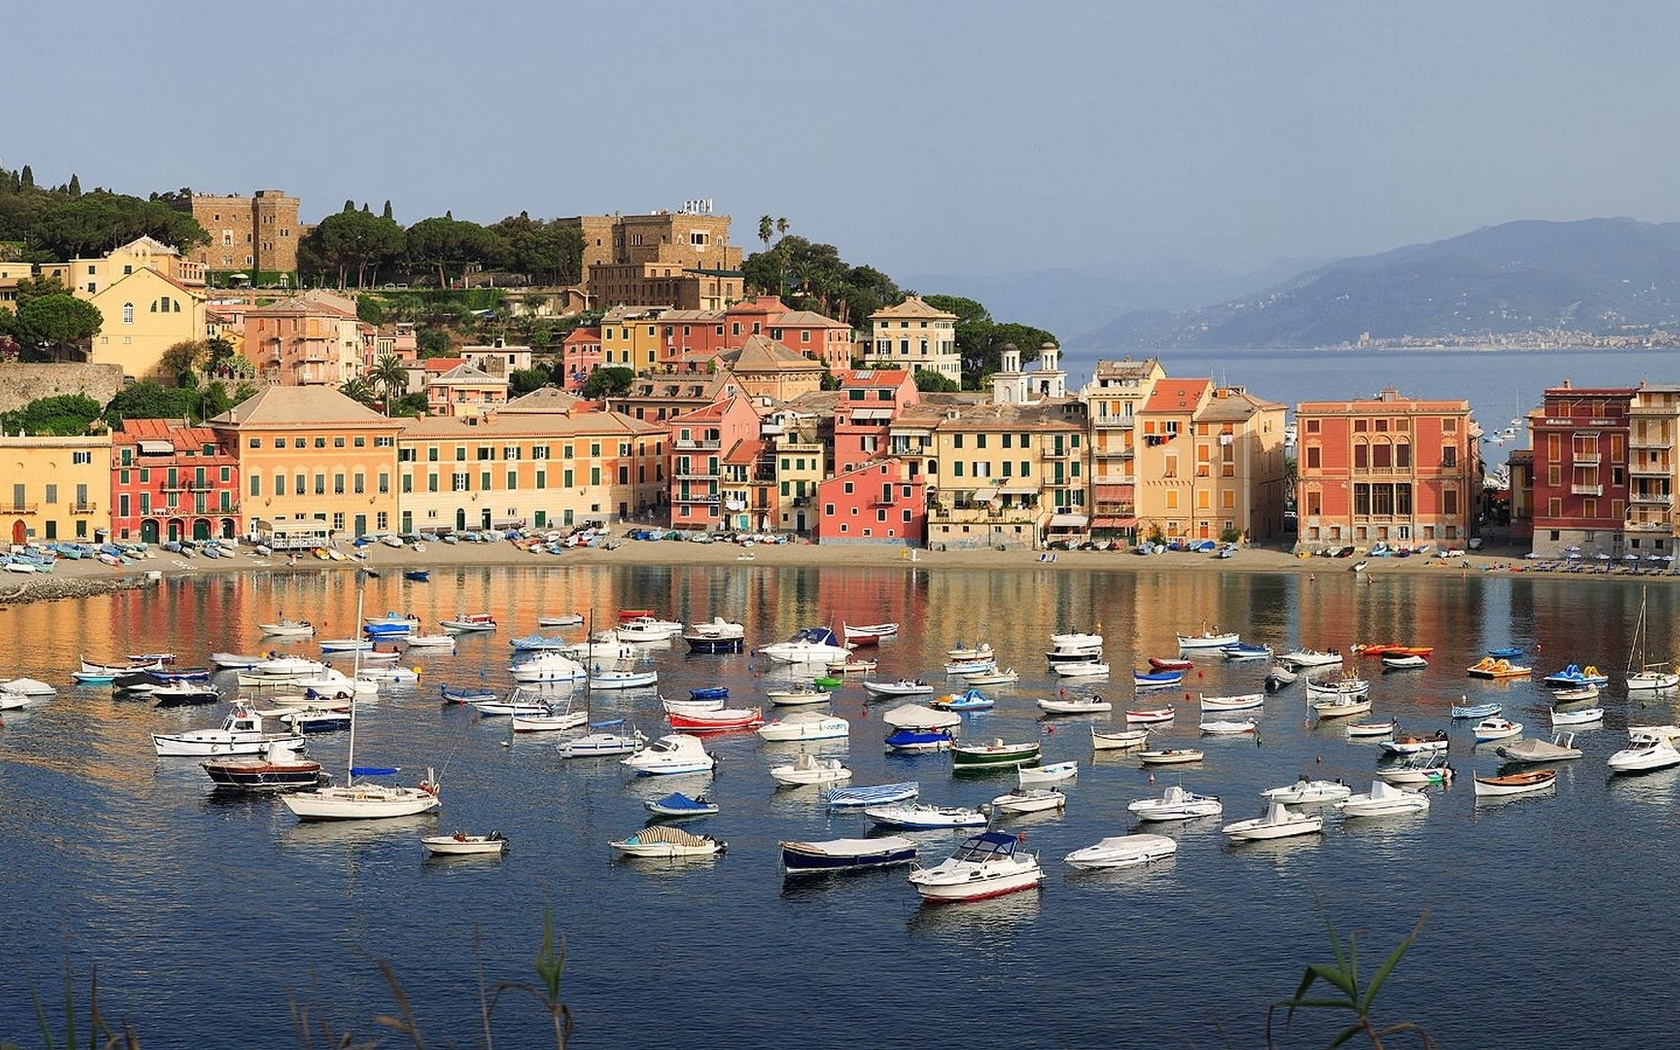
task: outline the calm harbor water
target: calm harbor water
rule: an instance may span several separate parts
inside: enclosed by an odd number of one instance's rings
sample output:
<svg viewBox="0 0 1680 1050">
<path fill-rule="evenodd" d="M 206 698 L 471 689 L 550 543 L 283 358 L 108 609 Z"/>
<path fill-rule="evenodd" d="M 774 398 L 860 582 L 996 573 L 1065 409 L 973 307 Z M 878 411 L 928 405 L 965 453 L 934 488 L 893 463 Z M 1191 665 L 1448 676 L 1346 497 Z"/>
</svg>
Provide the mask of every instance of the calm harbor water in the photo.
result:
<svg viewBox="0 0 1680 1050">
<path fill-rule="evenodd" d="M 358 729 L 358 761 L 441 769 L 443 812 L 410 821 L 301 826 L 278 801 L 213 798 L 195 761 L 153 758 L 147 732 L 216 722 L 226 707 L 165 711 L 67 684 L 73 661 L 168 647 L 195 663 L 211 650 L 258 650 L 257 624 L 283 611 L 349 634 L 356 600 L 349 573 L 306 571 L 166 582 L 157 589 L 0 612 L 5 671 L 59 683 L 57 699 L 6 719 L 0 738 L 0 894 L 8 913 L 0 935 L 0 1040 L 35 1041 L 30 988 L 56 1003 L 66 954 L 82 984 L 96 962 L 105 1013 L 133 1022 L 149 1047 L 294 1046 L 287 1001 L 366 1034 L 394 1005 L 376 964 L 391 963 L 431 1043 L 475 1044 L 479 968 L 488 982 L 531 979 L 545 905 L 570 945 L 563 996 L 578 1017 L 577 1046 L 962 1046 L 1002 1024 L 1020 1046 L 1260 1045 L 1267 1003 L 1292 992 L 1304 964 L 1329 959 L 1320 910 L 1362 937 L 1371 966 L 1427 910 L 1422 939 L 1382 995 L 1381 1016 L 1423 1021 L 1446 1047 L 1532 1045 L 1647 1045 L 1672 1032 L 1670 967 L 1680 916 L 1670 905 L 1680 770 L 1611 780 L 1603 764 L 1631 721 L 1674 721 L 1673 702 L 1631 708 L 1616 678 L 1603 727 L 1580 733 L 1585 760 L 1562 766 L 1556 792 L 1494 804 L 1474 802 L 1467 774 L 1496 768 L 1455 725 L 1451 757 L 1461 776 L 1424 817 L 1344 824 L 1332 816 L 1323 836 L 1230 848 L 1210 820 L 1161 828 L 1181 842 L 1176 859 L 1141 871 L 1074 874 L 1062 855 L 1133 826 L 1124 806 L 1175 782 L 1225 798 L 1227 822 L 1260 813 L 1259 791 L 1307 773 L 1368 785 L 1377 750 L 1313 722 L 1298 691 L 1268 700 L 1260 739 L 1207 739 L 1205 763 L 1149 779 L 1133 757 L 1090 751 L 1087 719 L 1040 719 L 1032 699 L 1056 688 L 1041 659 L 1049 633 L 1101 624 L 1116 677 L 1098 691 L 1129 698 L 1124 669 L 1175 650 L 1174 633 L 1213 623 L 1280 647 L 1400 641 L 1438 646 L 1429 670 L 1384 676 L 1370 659 L 1376 714 L 1417 730 L 1441 729 L 1460 694 L 1497 699 L 1535 735 L 1549 736 L 1546 697 L 1537 683 L 1474 683 L 1462 670 L 1490 646 L 1524 644 L 1542 673 L 1575 661 L 1621 670 L 1644 588 L 1638 579 L 1439 573 L 1379 575 L 1362 584 L 1337 561 L 1311 576 L 1184 572 L 1166 555 L 1138 571 L 941 573 L 893 562 L 876 569 L 784 569 L 761 565 L 444 570 L 425 585 L 386 576 L 368 583 L 367 611 L 412 610 L 431 624 L 460 610 L 494 609 L 503 629 L 463 640 L 455 656 L 422 656 L 423 684 L 367 704 Z M 804 624 L 902 620 L 904 635 L 880 647 L 881 676 L 937 675 L 947 646 L 983 638 L 1024 675 L 991 712 L 965 716 L 965 735 L 1045 739 L 1046 759 L 1082 762 L 1065 815 L 1004 821 L 1038 851 L 1050 875 L 1042 890 L 969 905 L 922 907 L 899 871 L 785 883 L 776 866 L 776 841 L 864 835 L 865 817 L 826 814 L 811 789 L 776 791 L 766 769 L 795 750 L 744 734 L 715 738 L 716 776 L 627 780 L 611 761 L 562 764 L 544 737 L 510 739 L 507 723 L 438 704 L 439 682 L 507 684 L 508 638 L 533 631 L 538 613 L 588 609 L 599 621 L 636 606 L 690 621 L 719 614 L 746 621 L 751 644 L 778 640 Z M 948 757 L 884 755 L 880 711 L 850 682 L 832 707 L 854 723 L 846 757 L 858 785 L 916 778 L 928 802 L 974 805 L 1008 789 L 1010 776 L 953 779 Z M 676 789 L 710 794 L 723 812 L 695 826 L 731 844 L 715 863 L 615 863 L 605 843 L 643 824 L 642 801 Z M 782 674 L 750 656 L 687 656 L 680 644 L 650 651 L 667 697 L 719 682 L 752 703 Z M 417 840 L 423 832 L 502 829 L 513 848 L 501 861 L 423 862 Z M 1653 658 L 1677 652 L 1680 586 L 1664 578 L 1648 587 Z M 1199 658 L 1190 690 L 1221 694 L 1256 689 L 1263 666 Z M 538 1009 L 511 998 L 496 1013 L 500 1045 L 543 1045 Z M 653 693 L 595 697 L 595 717 L 623 714 L 657 733 Z M 1161 735 L 1170 747 L 1196 741 L 1194 705 Z M 313 753 L 341 773 L 343 734 L 315 738 Z M 937 859 L 958 835 L 918 835 Z M 1310 1018 L 1296 1046 L 1328 1041 Z"/>
</svg>

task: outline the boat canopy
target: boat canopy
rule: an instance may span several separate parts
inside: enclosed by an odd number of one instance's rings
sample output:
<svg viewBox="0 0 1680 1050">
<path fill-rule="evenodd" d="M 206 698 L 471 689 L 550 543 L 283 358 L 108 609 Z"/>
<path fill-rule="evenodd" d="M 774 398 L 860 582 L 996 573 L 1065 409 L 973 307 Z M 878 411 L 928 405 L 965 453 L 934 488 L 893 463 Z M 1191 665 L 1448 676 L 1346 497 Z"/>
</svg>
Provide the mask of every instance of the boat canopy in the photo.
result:
<svg viewBox="0 0 1680 1050">
<path fill-rule="evenodd" d="M 398 774 L 399 767 L 352 767 L 349 773 L 353 776 L 388 776 Z"/>
<path fill-rule="evenodd" d="M 988 831 L 970 837 L 960 846 L 955 855 L 955 859 L 980 863 L 999 858 L 1012 856 L 1019 842 L 1018 836 L 998 831 Z"/>
</svg>

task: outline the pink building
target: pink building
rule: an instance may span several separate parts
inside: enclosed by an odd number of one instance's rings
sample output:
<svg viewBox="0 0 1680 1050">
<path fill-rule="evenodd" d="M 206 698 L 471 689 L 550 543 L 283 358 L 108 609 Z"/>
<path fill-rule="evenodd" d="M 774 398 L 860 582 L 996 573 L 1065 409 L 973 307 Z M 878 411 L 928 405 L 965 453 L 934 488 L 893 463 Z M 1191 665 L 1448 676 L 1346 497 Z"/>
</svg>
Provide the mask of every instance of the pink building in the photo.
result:
<svg viewBox="0 0 1680 1050">
<path fill-rule="evenodd" d="M 815 535 L 819 544 L 864 543 L 920 547 L 925 541 L 927 523 L 925 478 L 912 476 L 907 461 L 887 456 L 841 472 L 818 486 L 819 513 Z"/>
<path fill-rule="evenodd" d="M 604 363 L 600 329 L 595 327 L 580 327 L 571 332 L 562 344 L 561 357 L 561 384 L 564 389 L 574 392 L 580 391 L 589 378 Z"/>
<path fill-rule="evenodd" d="M 674 529 L 710 530 L 723 527 L 725 523 L 721 507 L 728 455 L 743 443 L 756 442 L 760 439 L 760 416 L 745 396 L 735 396 L 671 418 L 667 422 L 671 434 L 669 462 L 671 525 Z"/>
<path fill-rule="evenodd" d="M 839 398 L 835 410 L 834 443 L 834 468 L 837 473 L 844 472 L 894 450 L 890 448 L 889 431 L 901 408 L 921 404 L 921 395 L 910 372 L 898 369 L 865 369 L 844 371 L 840 376 Z"/>
</svg>

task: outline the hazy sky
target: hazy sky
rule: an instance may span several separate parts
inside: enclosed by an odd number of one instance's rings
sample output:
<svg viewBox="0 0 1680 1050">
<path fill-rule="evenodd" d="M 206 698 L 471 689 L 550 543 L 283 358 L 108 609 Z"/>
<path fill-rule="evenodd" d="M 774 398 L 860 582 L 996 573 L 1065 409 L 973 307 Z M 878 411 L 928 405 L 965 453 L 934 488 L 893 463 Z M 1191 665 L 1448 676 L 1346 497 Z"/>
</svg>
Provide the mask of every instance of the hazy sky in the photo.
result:
<svg viewBox="0 0 1680 1050">
<path fill-rule="evenodd" d="M 445 211 L 486 223 L 523 209 L 536 216 L 659 210 L 702 196 L 736 219 L 734 240 L 752 247 L 761 213 L 891 273 L 983 274 L 1173 257 L 1245 270 L 1284 258 L 1363 254 L 1519 218 L 1677 218 L 1680 5 L 1661 3 L 1275 3 L 965 2 L 435 3 L 146 4 L 92 0 L 77 5 L 17 4 L 5 16 L 6 105 L 0 119 L 0 166 L 31 164 L 39 182 L 81 181 L 141 194 L 188 185 L 213 193 L 279 188 L 302 197 L 306 220 L 338 209 L 346 198 L 393 203 L 404 224 Z"/>
</svg>

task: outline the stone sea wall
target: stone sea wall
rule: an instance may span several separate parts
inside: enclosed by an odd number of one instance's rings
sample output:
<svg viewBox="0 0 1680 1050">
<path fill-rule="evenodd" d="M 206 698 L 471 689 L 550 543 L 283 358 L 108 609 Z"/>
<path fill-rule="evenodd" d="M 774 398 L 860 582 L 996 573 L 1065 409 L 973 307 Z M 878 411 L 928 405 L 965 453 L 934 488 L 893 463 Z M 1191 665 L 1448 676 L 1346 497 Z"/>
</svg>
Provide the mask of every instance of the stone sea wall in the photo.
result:
<svg viewBox="0 0 1680 1050">
<path fill-rule="evenodd" d="M 84 598 L 144 586 L 151 582 L 142 576 L 90 577 L 60 577 L 36 574 L 22 577 L 10 576 L 0 580 L 0 606 L 17 605 L 40 601 Z"/>
<path fill-rule="evenodd" d="M 81 393 L 104 405 L 123 388 L 123 371 L 121 365 L 84 363 L 64 364 L 42 364 L 8 362 L 0 364 L 0 412 L 10 411 L 44 397 Z"/>
</svg>

